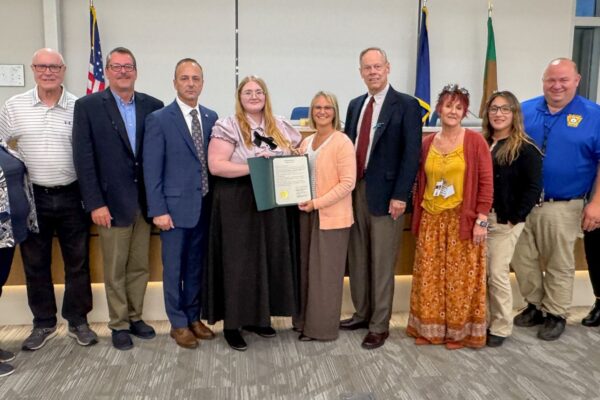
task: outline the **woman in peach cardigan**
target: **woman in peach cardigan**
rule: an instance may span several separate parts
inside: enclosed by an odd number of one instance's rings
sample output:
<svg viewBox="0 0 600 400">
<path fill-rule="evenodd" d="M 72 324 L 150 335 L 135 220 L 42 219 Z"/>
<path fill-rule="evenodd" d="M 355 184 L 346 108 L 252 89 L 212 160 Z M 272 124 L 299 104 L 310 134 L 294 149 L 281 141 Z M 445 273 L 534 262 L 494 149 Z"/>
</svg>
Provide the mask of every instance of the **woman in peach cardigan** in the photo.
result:
<svg viewBox="0 0 600 400">
<path fill-rule="evenodd" d="M 300 148 L 301 154 L 308 154 L 309 161 L 313 199 L 298 205 L 303 212 L 300 217 L 300 255 L 301 259 L 300 276 L 300 311 L 293 319 L 294 330 L 300 332 L 299 341 L 319 340 L 334 340 L 338 338 L 339 321 L 341 310 L 343 283 L 350 228 L 354 221 L 353 216 L 351 193 L 355 185 L 356 177 L 356 165 L 354 147 L 349 138 L 340 131 L 340 119 L 337 101 L 334 95 L 321 91 L 316 94 L 311 103 L 310 114 L 310 125 L 318 131 L 303 141 Z"/>
</svg>

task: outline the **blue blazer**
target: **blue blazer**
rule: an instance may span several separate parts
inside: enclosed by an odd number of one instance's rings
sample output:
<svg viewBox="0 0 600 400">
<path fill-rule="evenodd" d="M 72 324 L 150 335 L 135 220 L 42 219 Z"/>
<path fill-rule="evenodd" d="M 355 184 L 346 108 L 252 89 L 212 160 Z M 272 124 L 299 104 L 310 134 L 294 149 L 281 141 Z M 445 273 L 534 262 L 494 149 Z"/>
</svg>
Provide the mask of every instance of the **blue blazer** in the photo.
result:
<svg viewBox="0 0 600 400">
<path fill-rule="evenodd" d="M 418 168 L 420 155 L 422 131 L 421 110 L 417 100 L 411 96 L 396 91 L 390 86 L 381 109 L 372 140 L 371 151 L 365 175 L 367 204 L 370 213 L 376 216 L 388 215 L 390 199 L 395 199 L 408 202 Z M 365 94 L 352 100 L 348 107 L 345 125 L 345 132 L 354 143 L 358 134 L 358 122 L 362 107 L 368 96 Z"/>
<path fill-rule="evenodd" d="M 196 226 L 199 220 L 203 205 L 209 199 L 202 197 L 201 184 L 201 166 L 195 146 L 179 105 L 175 101 L 168 106 L 149 115 L 146 120 L 146 133 L 144 139 L 144 170 L 146 191 L 148 202 L 148 216 L 153 217 L 169 213 L 176 228 L 192 228 Z M 210 135 L 214 124 L 218 118 L 217 113 L 200 105 L 201 120 L 204 138 L 204 150 L 207 155 Z"/>
<path fill-rule="evenodd" d="M 143 160 L 143 140 L 145 128 L 145 119 L 148 114 L 163 107 L 163 103 L 158 99 L 142 93 L 135 92 L 136 122 L 136 148 L 134 153 L 129 140 L 125 126 L 114 97 L 109 88 L 104 91 L 79 98 L 75 103 L 73 127 L 73 148 L 74 164 L 85 209 L 88 213 L 100 207 L 107 206 L 113 218 L 112 225 L 119 227 L 128 226 L 134 223 L 136 216 L 140 210 L 145 217 L 147 209 L 142 166 Z"/>
</svg>

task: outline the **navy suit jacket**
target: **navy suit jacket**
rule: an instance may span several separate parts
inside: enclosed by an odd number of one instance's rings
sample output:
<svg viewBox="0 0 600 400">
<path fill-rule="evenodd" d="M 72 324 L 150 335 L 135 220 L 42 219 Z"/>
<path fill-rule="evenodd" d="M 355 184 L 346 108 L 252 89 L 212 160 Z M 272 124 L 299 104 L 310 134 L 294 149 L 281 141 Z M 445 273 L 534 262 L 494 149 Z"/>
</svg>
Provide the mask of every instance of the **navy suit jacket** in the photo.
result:
<svg viewBox="0 0 600 400">
<path fill-rule="evenodd" d="M 73 127 L 73 146 L 74 162 L 85 209 L 89 212 L 107 205 L 113 218 L 112 225 L 120 227 L 132 225 L 139 210 L 146 217 L 146 204 L 142 166 L 143 142 L 146 116 L 152 112 L 163 107 L 163 102 L 146 94 L 135 92 L 136 122 L 136 148 L 134 153 L 127 135 L 126 128 L 113 95 L 109 89 L 77 99 L 75 104 Z"/>
<path fill-rule="evenodd" d="M 390 200 L 394 199 L 408 202 L 418 168 L 421 146 L 422 128 L 420 107 L 417 100 L 411 96 L 396 91 L 390 86 L 382 106 L 373 136 L 368 165 L 365 171 L 366 193 L 368 207 L 371 214 L 378 216 L 387 215 Z M 365 94 L 352 100 L 348 107 L 345 125 L 345 131 L 352 141 L 356 140 L 359 128 L 357 127 L 362 107 L 368 96 Z"/>
<path fill-rule="evenodd" d="M 144 140 L 144 170 L 146 190 L 148 202 L 148 215 L 151 217 L 170 214 L 176 228 L 192 228 L 196 226 L 199 220 L 203 206 L 207 205 L 209 194 L 203 199 L 201 188 L 201 182 L 202 174 L 200 161 L 192 138 L 179 105 L 175 101 L 168 106 L 149 115 L 146 121 L 146 132 Z M 212 128 L 218 117 L 215 112 L 200 105 L 201 120 L 204 139 L 204 150 L 206 155 L 208 150 L 208 144 Z"/>
</svg>

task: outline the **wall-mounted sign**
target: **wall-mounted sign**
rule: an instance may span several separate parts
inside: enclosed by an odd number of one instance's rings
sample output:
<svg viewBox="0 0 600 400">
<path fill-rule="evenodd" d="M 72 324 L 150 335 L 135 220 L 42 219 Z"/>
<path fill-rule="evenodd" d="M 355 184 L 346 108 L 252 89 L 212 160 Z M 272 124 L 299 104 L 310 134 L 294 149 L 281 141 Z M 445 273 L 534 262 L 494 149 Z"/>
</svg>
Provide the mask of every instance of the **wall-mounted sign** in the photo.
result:
<svg viewBox="0 0 600 400">
<path fill-rule="evenodd" d="M 12 64 L 0 64 L 0 86 L 25 86 L 24 75 L 24 64 L 19 64 L 16 65 Z"/>
</svg>

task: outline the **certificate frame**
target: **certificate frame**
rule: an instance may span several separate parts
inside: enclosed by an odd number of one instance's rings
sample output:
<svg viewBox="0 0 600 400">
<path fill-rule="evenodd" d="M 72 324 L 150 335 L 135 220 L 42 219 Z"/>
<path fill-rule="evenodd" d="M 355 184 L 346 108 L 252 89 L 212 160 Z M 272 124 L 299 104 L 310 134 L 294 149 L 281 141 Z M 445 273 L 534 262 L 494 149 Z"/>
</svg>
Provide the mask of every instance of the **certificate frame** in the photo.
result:
<svg viewBox="0 0 600 400">
<path fill-rule="evenodd" d="M 277 207 L 291 206 L 312 199 L 312 193 L 308 157 L 305 155 L 290 155 L 292 156 L 260 157 L 249 158 L 248 162 L 254 195 L 258 211 L 268 210 Z"/>
</svg>

